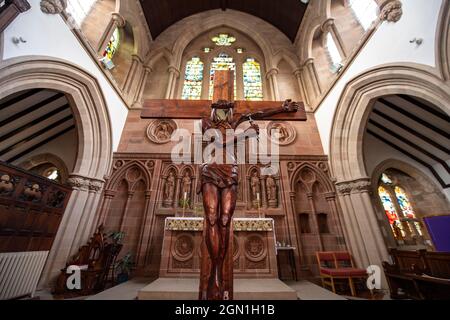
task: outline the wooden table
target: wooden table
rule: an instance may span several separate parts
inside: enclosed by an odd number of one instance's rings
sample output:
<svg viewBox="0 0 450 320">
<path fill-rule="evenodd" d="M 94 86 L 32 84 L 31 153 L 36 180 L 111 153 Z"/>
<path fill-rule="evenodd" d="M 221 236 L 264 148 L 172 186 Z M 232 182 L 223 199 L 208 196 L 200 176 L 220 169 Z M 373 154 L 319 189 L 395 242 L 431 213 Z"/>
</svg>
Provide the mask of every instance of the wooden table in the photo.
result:
<svg viewBox="0 0 450 320">
<path fill-rule="evenodd" d="M 297 249 L 295 247 L 287 246 L 283 247 L 278 247 L 276 248 L 277 252 L 277 261 L 279 278 L 281 279 L 282 273 L 281 274 L 281 269 L 280 258 L 279 260 L 280 253 L 286 253 L 288 260 L 288 261 L 290 267 L 293 280 L 298 281 L 296 266 L 295 257 L 294 251 Z"/>
</svg>

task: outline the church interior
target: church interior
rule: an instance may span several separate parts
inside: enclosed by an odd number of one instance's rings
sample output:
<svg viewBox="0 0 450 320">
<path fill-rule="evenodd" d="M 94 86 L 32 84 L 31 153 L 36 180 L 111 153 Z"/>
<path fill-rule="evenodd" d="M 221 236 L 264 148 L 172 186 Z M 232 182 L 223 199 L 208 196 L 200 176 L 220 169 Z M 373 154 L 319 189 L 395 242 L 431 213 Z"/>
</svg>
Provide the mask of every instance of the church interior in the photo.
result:
<svg viewBox="0 0 450 320">
<path fill-rule="evenodd" d="M 174 160 L 174 151 L 183 137 L 189 147 L 203 144 L 196 128 L 203 115 L 209 117 L 210 105 L 222 99 L 233 101 L 239 114 L 283 105 L 286 100 L 297 102 L 301 109 L 295 114 L 254 120 L 272 151 L 277 149 L 277 170 L 267 172 L 267 150 L 246 148 L 244 162 L 237 165 L 238 179 L 228 261 L 234 274 L 234 300 L 419 300 L 450 299 L 450 0 L 207 0 L 203 1 L 161 0 L 4 0 L 0 2 L 0 300 L 23 299 L 53 300 L 74 299 L 101 300 L 197 300 L 202 265 L 205 218 L 203 194 L 196 191 L 201 180 L 202 162 Z M 229 76 L 225 90 L 222 75 Z"/>
</svg>

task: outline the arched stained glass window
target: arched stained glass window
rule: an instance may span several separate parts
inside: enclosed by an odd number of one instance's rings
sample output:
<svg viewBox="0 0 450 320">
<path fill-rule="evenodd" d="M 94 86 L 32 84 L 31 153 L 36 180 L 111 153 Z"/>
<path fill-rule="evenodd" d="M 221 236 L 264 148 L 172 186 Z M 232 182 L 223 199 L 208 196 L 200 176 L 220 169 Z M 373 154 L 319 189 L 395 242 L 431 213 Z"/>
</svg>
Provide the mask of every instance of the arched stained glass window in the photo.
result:
<svg viewBox="0 0 450 320">
<path fill-rule="evenodd" d="M 109 60 L 113 60 L 112 59 L 116 53 L 120 44 L 120 33 L 119 28 L 116 28 L 114 32 L 103 53 L 103 57 Z"/>
<path fill-rule="evenodd" d="M 397 201 L 402 211 L 404 217 L 411 219 L 416 219 L 416 216 L 409 199 L 404 189 L 398 186 L 396 186 L 394 190 L 395 190 L 395 194 L 397 199 Z M 423 235 L 420 224 L 416 221 L 414 220 L 413 223 L 414 228 L 415 228 L 419 235 Z M 409 225 L 411 232 L 413 232 L 411 224 L 409 224 Z"/>
<path fill-rule="evenodd" d="M 204 65 L 202 61 L 201 61 L 199 57 L 194 57 L 189 61 L 188 61 L 186 65 L 185 78 L 183 90 L 182 95 L 182 99 L 189 100 L 200 100 L 201 98 L 203 77 Z"/>
<path fill-rule="evenodd" d="M 235 83 L 234 88 L 234 95 L 236 98 L 236 66 L 234 61 L 232 57 L 231 57 L 225 53 L 221 53 L 216 57 L 213 60 L 210 71 L 210 78 L 209 99 L 211 100 L 213 99 L 214 87 L 214 75 L 216 70 L 233 70 L 234 72 Z"/>
<path fill-rule="evenodd" d="M 66 11 L 70 14 L 78 25 L 78 26 L 82 26 L 81 25 L 91 11 L 97 0 L 69 0 L 67 3 L 67 7 Z"/>
<path fill-rule="evenodd" d="M 378 189 L 378 193 L 384 209 L 388 219 L 394 235 L 396 239 L 402 239 L 405 235 L 403 228 L 391 197 L 388 191 L 381 185 Z"/>
<path fill-rule="evenodd" d="M 377 18 L 378 7 L 377 3 L 373 0 L 350 0 L 350 5 L 357 19 L 361 25 L 365 29 L 363 30 L 368 30 L 372 24 Z"/>
<path fill-rule="evenodd" d="M 244 99 L 247 100 L 259 101 L 263 100 L 262 80 L 261 73 L 261 67 L 259 63 L 252 58 L 248 58 L 243 65 L 243 72 L 244 94 Z"/>
<path fill-rule="evenodd" d="M 335 65 L 339 64 L 342 62 L 342 58 L 338 48 L 335 42 L 331 33 L 327 33 L 326 44 L 327 44 L 328 52 L 329 52 L 332 64 Z"/>
</svg>

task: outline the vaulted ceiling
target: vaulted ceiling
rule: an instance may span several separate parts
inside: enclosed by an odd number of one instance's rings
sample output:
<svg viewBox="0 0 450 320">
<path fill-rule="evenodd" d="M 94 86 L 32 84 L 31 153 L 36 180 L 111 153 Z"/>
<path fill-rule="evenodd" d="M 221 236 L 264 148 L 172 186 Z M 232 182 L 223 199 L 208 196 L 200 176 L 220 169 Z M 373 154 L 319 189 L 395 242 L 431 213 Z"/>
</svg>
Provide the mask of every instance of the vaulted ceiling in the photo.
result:
<svg viewBox="0 0 450 320">
<path fill-rule="evenodd" d="M 307 7 L 308 6 L 299 0 L 188 0 L 140 0 L 148 24 L 153 38 L 156 39 L 162 32 L 173 24 L 182 19 L 191 15 L 205 11 L 215 9 L 232 9 L 244 12 L 258 17 L 266 21 L 279 29 L 293 42 L 294 41 Z"/>
</svg>

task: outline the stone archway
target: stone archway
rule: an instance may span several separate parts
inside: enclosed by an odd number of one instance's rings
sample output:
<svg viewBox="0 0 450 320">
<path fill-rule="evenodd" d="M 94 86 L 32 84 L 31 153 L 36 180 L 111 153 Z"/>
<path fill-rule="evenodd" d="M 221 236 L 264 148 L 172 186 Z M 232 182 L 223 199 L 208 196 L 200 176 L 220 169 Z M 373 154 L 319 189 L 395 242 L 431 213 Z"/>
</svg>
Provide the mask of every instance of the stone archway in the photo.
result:
<svg viewBox="0 0 450 320">
<path fill-rule="evenodd" d="M 69 256 L 78 250 L 79 246 L 86 241 L 92 231 L 95 213 L 99 202 L 104 182 L 104 176 L 109 172 L 112 156 L 112 134 L 109 114 L 104 96 L 96 79 L 78 67 L 62 60 L 38 56 L 29 56 L 6 60 L 0 68 L 0 99 L 20 91 L 31 89 L 38 87 L 62 92 L 68 97 L 75 119 L 79 141 L 76 160 L 73 172 L 69 176 L 68 182 L 73 188 L 73 192 L 50 253 L 41 280 L 41 285 L 48 285 L 49 281 L 54 278 L 65 264 Z"/>
<path fill-rule="evenodd" d="M 49 153 L 44 154 L 40 154 L 33 157 L 18 165 L 22 168 L 28 171 L 32 170 L 32 169 L 46 164 L 50 164 L 54 166 L 58 169 L 60 176 L 60 183 L 65 184 L 69 178 L 70 173 L 68 168 L 64 161 L 59 157 Z"/>
<path fill-rule="evenodd" d="M 371 189 L 371 181 L 363 157 L 363 138 L 369 116 L 372 110 L 375 100 L 380 97 L 393 94 L 400 94 L 409 95 L 421 98 L 434 104 L 446 112 L 450 113 L 448 102 L 450 98 L 450 88 L 436 74 L 436 70 L 414 64 L 406 64 L 404 65 L 387 65 L 378 67 L 359 76 L 348 83 L 341 96 L 334 119 L 331 135 L 330 158 L 332 173 L 336 180 L 340 203 L 343 209 L 349 244 L 352 248 L 358 261 L 362 265 L 381 264 L 388 256 L 385 242 L 378 224 L 370 196 Z"/>
</svg>

